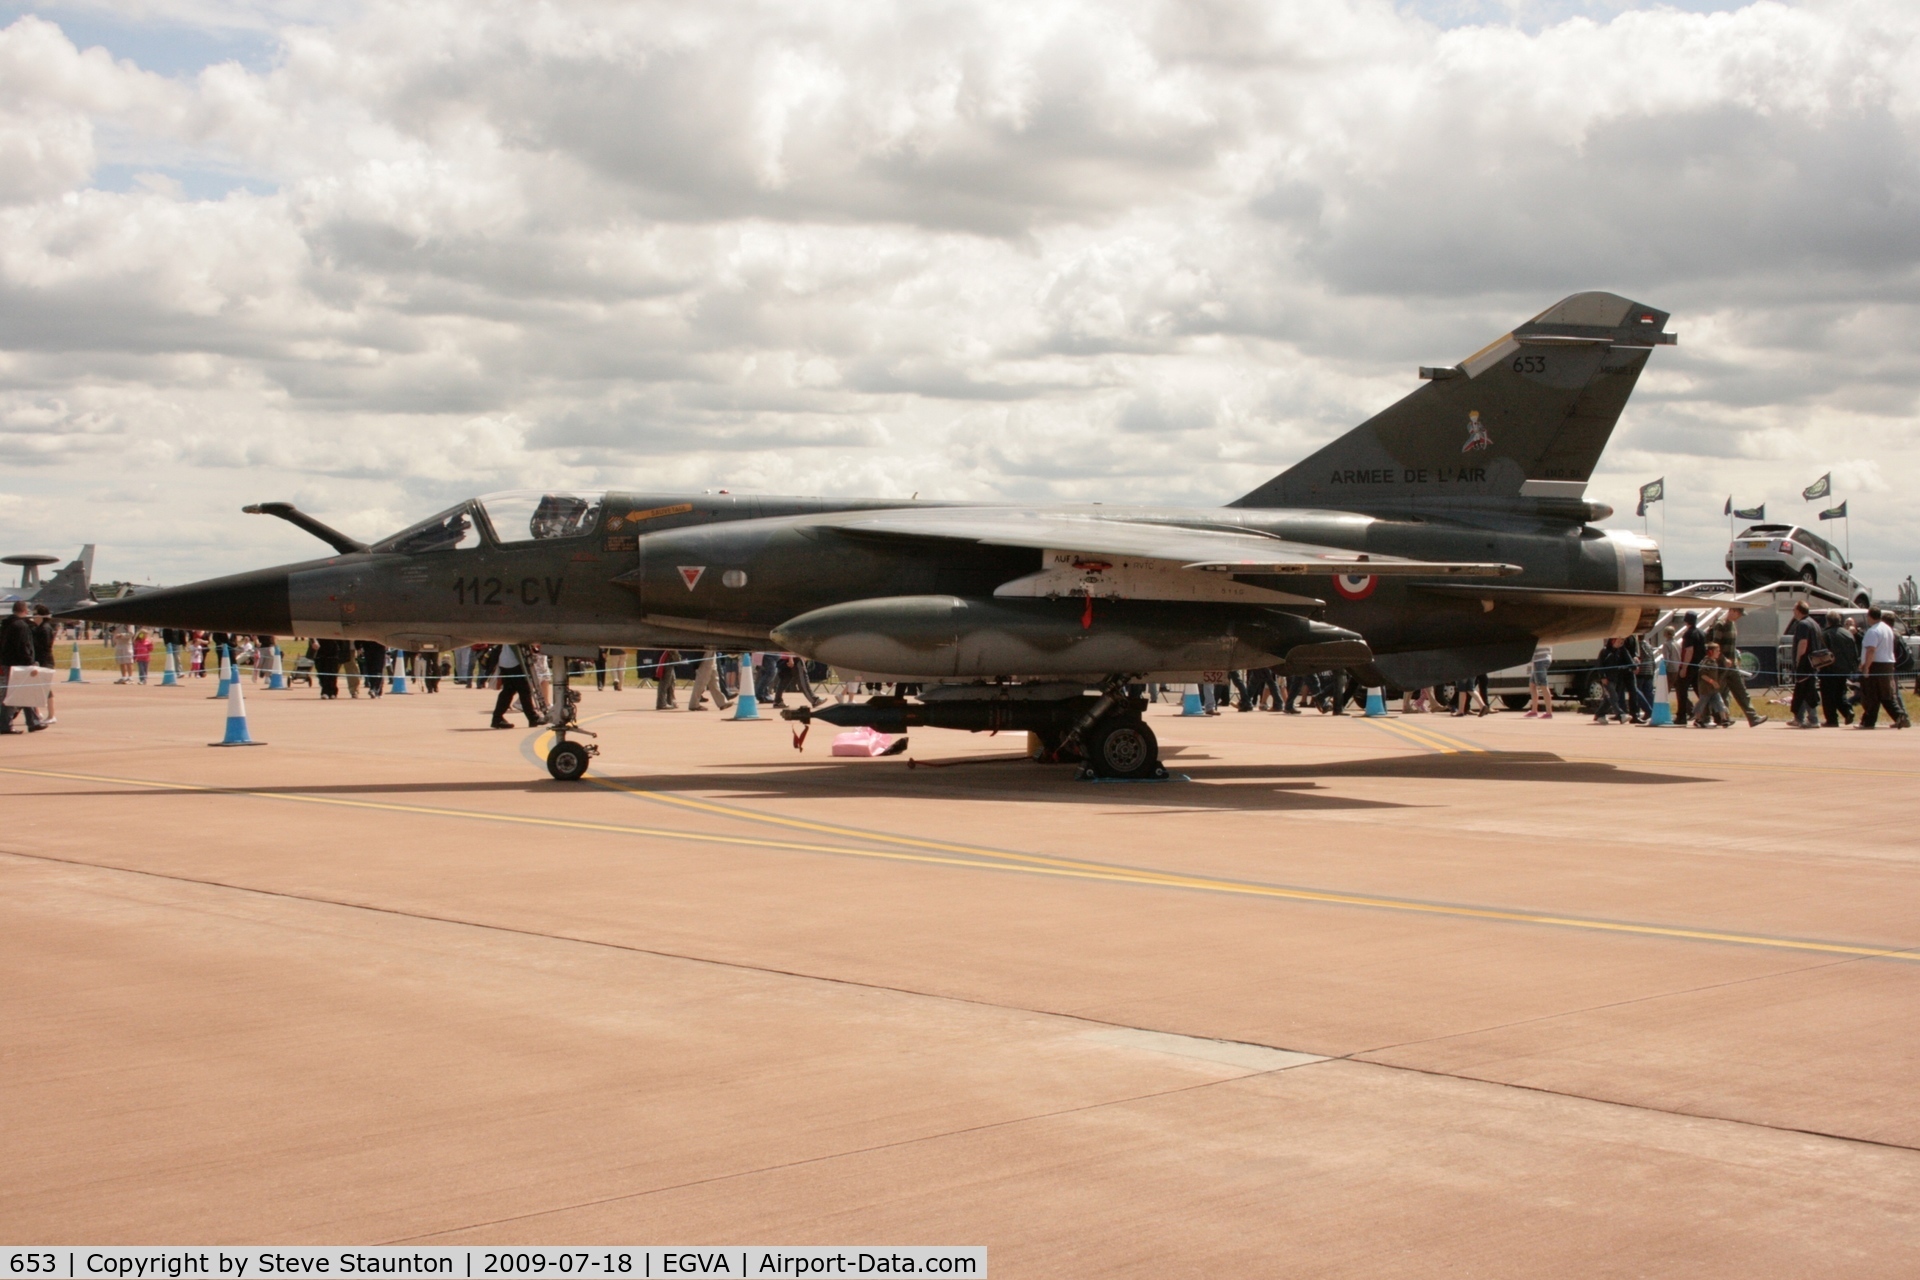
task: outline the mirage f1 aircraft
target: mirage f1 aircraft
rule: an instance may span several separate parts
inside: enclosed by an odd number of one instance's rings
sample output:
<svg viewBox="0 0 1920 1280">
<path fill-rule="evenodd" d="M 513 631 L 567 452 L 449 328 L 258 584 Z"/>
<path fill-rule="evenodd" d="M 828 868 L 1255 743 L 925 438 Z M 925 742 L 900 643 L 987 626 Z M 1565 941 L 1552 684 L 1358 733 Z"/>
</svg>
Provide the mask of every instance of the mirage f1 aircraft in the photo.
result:
<svg viewBox="0 0 1920 1280">
<path fill-rule="evenodd" d="M 368 546 L 280 502 L 245 508 L 287 519 L 330 543 L 337 555 L 143 594 L 83 611 L 88 619 L 242 632 L 374 640 L 406 650 L 535 641 L 557 656 L 594 656 L 600 647 L 790 651 L 863 677 L 922 683 L 923 694 L 787 715 L 898 732 L 917 726 L 1034 732 L 1046 758 L 1080 758 L 1102 776 L 1154 776 L 1157 746 L 1130 683 L 1193 680 L 1203 671 L 1275 665 L 1293 674 L 1345 668 L 1368 683 L 1420 688 L 1526 662 L 1537 644 L 1636 632 L 1667 602 L 1657 545 L 1629 532 L 1591 528 L 1611 510 L 1583 499 L 1585 485 L 1654 346 L 1674 343 L 1666 313 L 1605 292 L 1572 295 L 1452 367 L 1423 368 L 1418 390 L 1226 507 L 1010 506 L 640 492 L 513 491 L 474 498 Z M 583 777 L 594 747 L 567 738 L 579 730 L 564 689 L 554 700 L 550 772 L 564 781 Z"/>
</svg>

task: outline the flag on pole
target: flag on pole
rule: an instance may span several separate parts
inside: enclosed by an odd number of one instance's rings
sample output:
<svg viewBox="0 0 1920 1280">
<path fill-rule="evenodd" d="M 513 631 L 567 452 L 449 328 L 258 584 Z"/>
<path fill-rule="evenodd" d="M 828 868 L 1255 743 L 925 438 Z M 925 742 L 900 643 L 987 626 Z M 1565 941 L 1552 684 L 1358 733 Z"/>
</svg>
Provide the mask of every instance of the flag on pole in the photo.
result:
<svg viewBox="0 0 1920 1280">
<path fill-rule="evenodd" d="M 1829 497 L 1831 493 L 1831 472 L 1824 475 L 1812 485 L 1803 490 L 1803 500 L 1810 501 Z"/>
<path fill-rule="evenodd" d="M 1754 508 L 1744 509 L 1735 509 L 1732 514 L 1735 518 L 1747 520 L 1765 520 L 1765 504 L 1763 503 Z"/>
<path fill-rule="evenodd" d="M 1723 516 L 1731 516 L 1733 511 L 1730 495 L 1726 500 L 1723 509 Z"/>
<path fill-rule="evenodd" d="M 1639 493 L 1639 503 L 1636 514 L 1644 517 L 1650 504 L 1664 500 L 1664 476 L 1641 487 Z"/>
<path fill-rule="evenodd" d="M 1847 519 L 1847 502 L 1843 501 L 1838 506 L 1821 511 L 1818 518 L 1823 521 L 1834 519 Z"/>
</svg>

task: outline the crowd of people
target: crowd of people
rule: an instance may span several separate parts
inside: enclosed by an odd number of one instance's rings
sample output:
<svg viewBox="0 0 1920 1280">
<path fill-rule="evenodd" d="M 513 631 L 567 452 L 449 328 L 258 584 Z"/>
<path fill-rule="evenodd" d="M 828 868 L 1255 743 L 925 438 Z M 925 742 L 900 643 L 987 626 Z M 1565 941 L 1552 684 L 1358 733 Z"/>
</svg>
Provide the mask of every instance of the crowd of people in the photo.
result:
<svg viewBox="0 0 1920 1280">
<path fill-rule="evenodd" d="M 437 693 L 442 681 L 496 692 L 491 726 L 508 729 L 515 704 L 530 726 L 546 721 L 554 693 L 550 660 L 538 644 L 469 646 L 447 653 L 394 651 L 373 640 L 311 639 L 288 671 L 273 636 L 117 627 L 108 632 L 120 684 L 148 684 L 159 649 L 180 679 L 206 678 L 231 661 L 233 673 L 315 684 L 322 699 L 381 697 L 398 677 L 417 680 L 426 693 Z M 1651 724 L 1663 666 L 1675 722 L 1700 727 L 1731 727 L 1734 709 L 1753 727 L 1766 721 L 1755 709 L 1739 660 L 1738 625 L 1744 612 L 1737 606 L 1718 610 L 1705 628 L 1694 611 L 1656 633 L 1607 639 L 1594 663 L 1588 708 L 1599 723 Z M 1875 727 L 1882 713 L 1899 729 L 1911 723 L 1895 682 L 1899 653 L 1891 616 L 1873 607 L 1865 620 L 1837 611 L 1818 615 L 1801 602 L 1787 631 L 1792 728 Z M 654 684 L 656 709 L 678 709 L 680 685 L 686 683 L 688 711 L 731 708 L 740 688 L 739 656 L 731 653 L 640 650 L 600 649 L 597 661 L 570 657 L 569 676 L 620 690 L 628 676 Z M 1294 675 L 1271 667 L 1232 671 L 1200 685 L 1202 711 L 1217 716 L 1223 707 L 1297 715 L 1309 709 L 1331 716 L 1364 709 L 1368 687 L 1345 670 Z M 20 601 L 0 632 L 0 691 L 13 666 L 52 668 L 58 631 L 44 606 L 35 615 Z M 826 666 L 788 654 L 762 653 L 754 679 L 758 695 L 778 709 L 791 693 L 814 707 L 826 700 L 815 689 L 832 677 Z M 1489 715 L 1494 709 L 1486 674 L 1445 685 L 1385 692 L 1399 697 L 1402 714 Z M 1541 646 L 1530 664 L 1526 718 L 1551 719 L 1555 712 L 1552 649 Z M 28 732 L 53 724 L 50 693 L 45 713 L 25 707 Z M 1154 701 L 1178 694 L 1174 687 L 1149 684 L 1135 690 Z M 883 689 L 841 684 L 841 701 Z M 0 720 L 0 731 L 13 732 L 14 706 Z M 904 684 L 888 691 L 905 695 L 918 690 Z"/>
<path fill-rule="evenodd" d="M 55 626 L 45 605 L 31 610 L 26 601 L 15 601 L 7 617 L 0 619 L 0 733 L 11 734 L 21 732 L 13 727 L 17 709 L 24 712 L 25 732 L 39 732 L 55 723 L 50 683 L 44 694 L 44 708 L 33 705 L 15 706 L 6 696 L 14 668 L 37 668 L 51 672 L 56 634 Z"/>
</svg>

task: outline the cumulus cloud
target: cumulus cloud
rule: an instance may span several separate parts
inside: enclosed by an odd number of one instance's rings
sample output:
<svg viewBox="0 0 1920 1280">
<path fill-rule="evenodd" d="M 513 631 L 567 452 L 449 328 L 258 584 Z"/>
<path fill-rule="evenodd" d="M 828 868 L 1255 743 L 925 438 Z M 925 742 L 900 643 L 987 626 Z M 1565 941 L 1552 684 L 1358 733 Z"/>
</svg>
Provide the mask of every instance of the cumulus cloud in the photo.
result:
<svg viewBox="0 0 1920 1280">
<path fill-rule="evenodd" d="M 1920 458 L 1911 430 L 1920 375 L 1920 14 L 1894 0 L 1641 7 L 1626 0 L 1342 0 L 1288 7 L 1243 0 L 863 3 L 308 3 L 303 0 L 92 0 L 16 15 L 0 34 L 0 539 L 16 550 L 102 542 L 102 571 L 175 580 L 307 551 L 298 534 L 237 516 L 241 502 L 289 496 L 366 537 L 392 530 L 466 492 L 529 482 L 985 498 L 1225 501 L 1411 389 L 1414 364 L 1452 362 L 1569 291 L 1608 287 L 1673 311 L 1684 345 L 1657 353 L 1592 490 L 1625 510 L 1641 480 L 1668 476 L 1669 563 L 1686 573 L 1718 568 L 1723 496 L 1796 508 L 1798 487 L 1832 469 L 1863 518 L 1855 552 L 1883 588 L 1904 575 L 1915 524 L 1892 481 Z"/>
</svg>

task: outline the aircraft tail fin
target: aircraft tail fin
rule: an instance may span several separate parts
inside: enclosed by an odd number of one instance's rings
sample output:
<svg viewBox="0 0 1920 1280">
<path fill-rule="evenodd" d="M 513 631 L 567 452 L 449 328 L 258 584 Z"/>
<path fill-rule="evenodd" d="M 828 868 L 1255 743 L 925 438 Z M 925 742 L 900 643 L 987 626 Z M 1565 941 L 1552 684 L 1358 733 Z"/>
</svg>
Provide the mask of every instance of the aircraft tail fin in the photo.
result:
<svg viewBox="0 0 1920 1280">
<path fill-rule="evenodd" d="M 1494 510 L 1591 520 L 1607 513 L 1583 502 L 1584 488 L 1654 346 L 1673 344 L 1677 336 L 1663 331 L 1670 314 L 1610 293 L 1588 292 L 1569 296 L 1451 368 L 1421 368 L 1423 386 L 1234 503 L 1236 507 L 1321 507 L 1387 513 Z"/>
<path fill-rule="evenodd" d="M 95 544 L 85 544 L 79 556 L 56 572 L 32 599 L 36 607 L 44 605 L 55 613 L 90 600 L 91 577 L 95 550 Z"/>
</svg>

